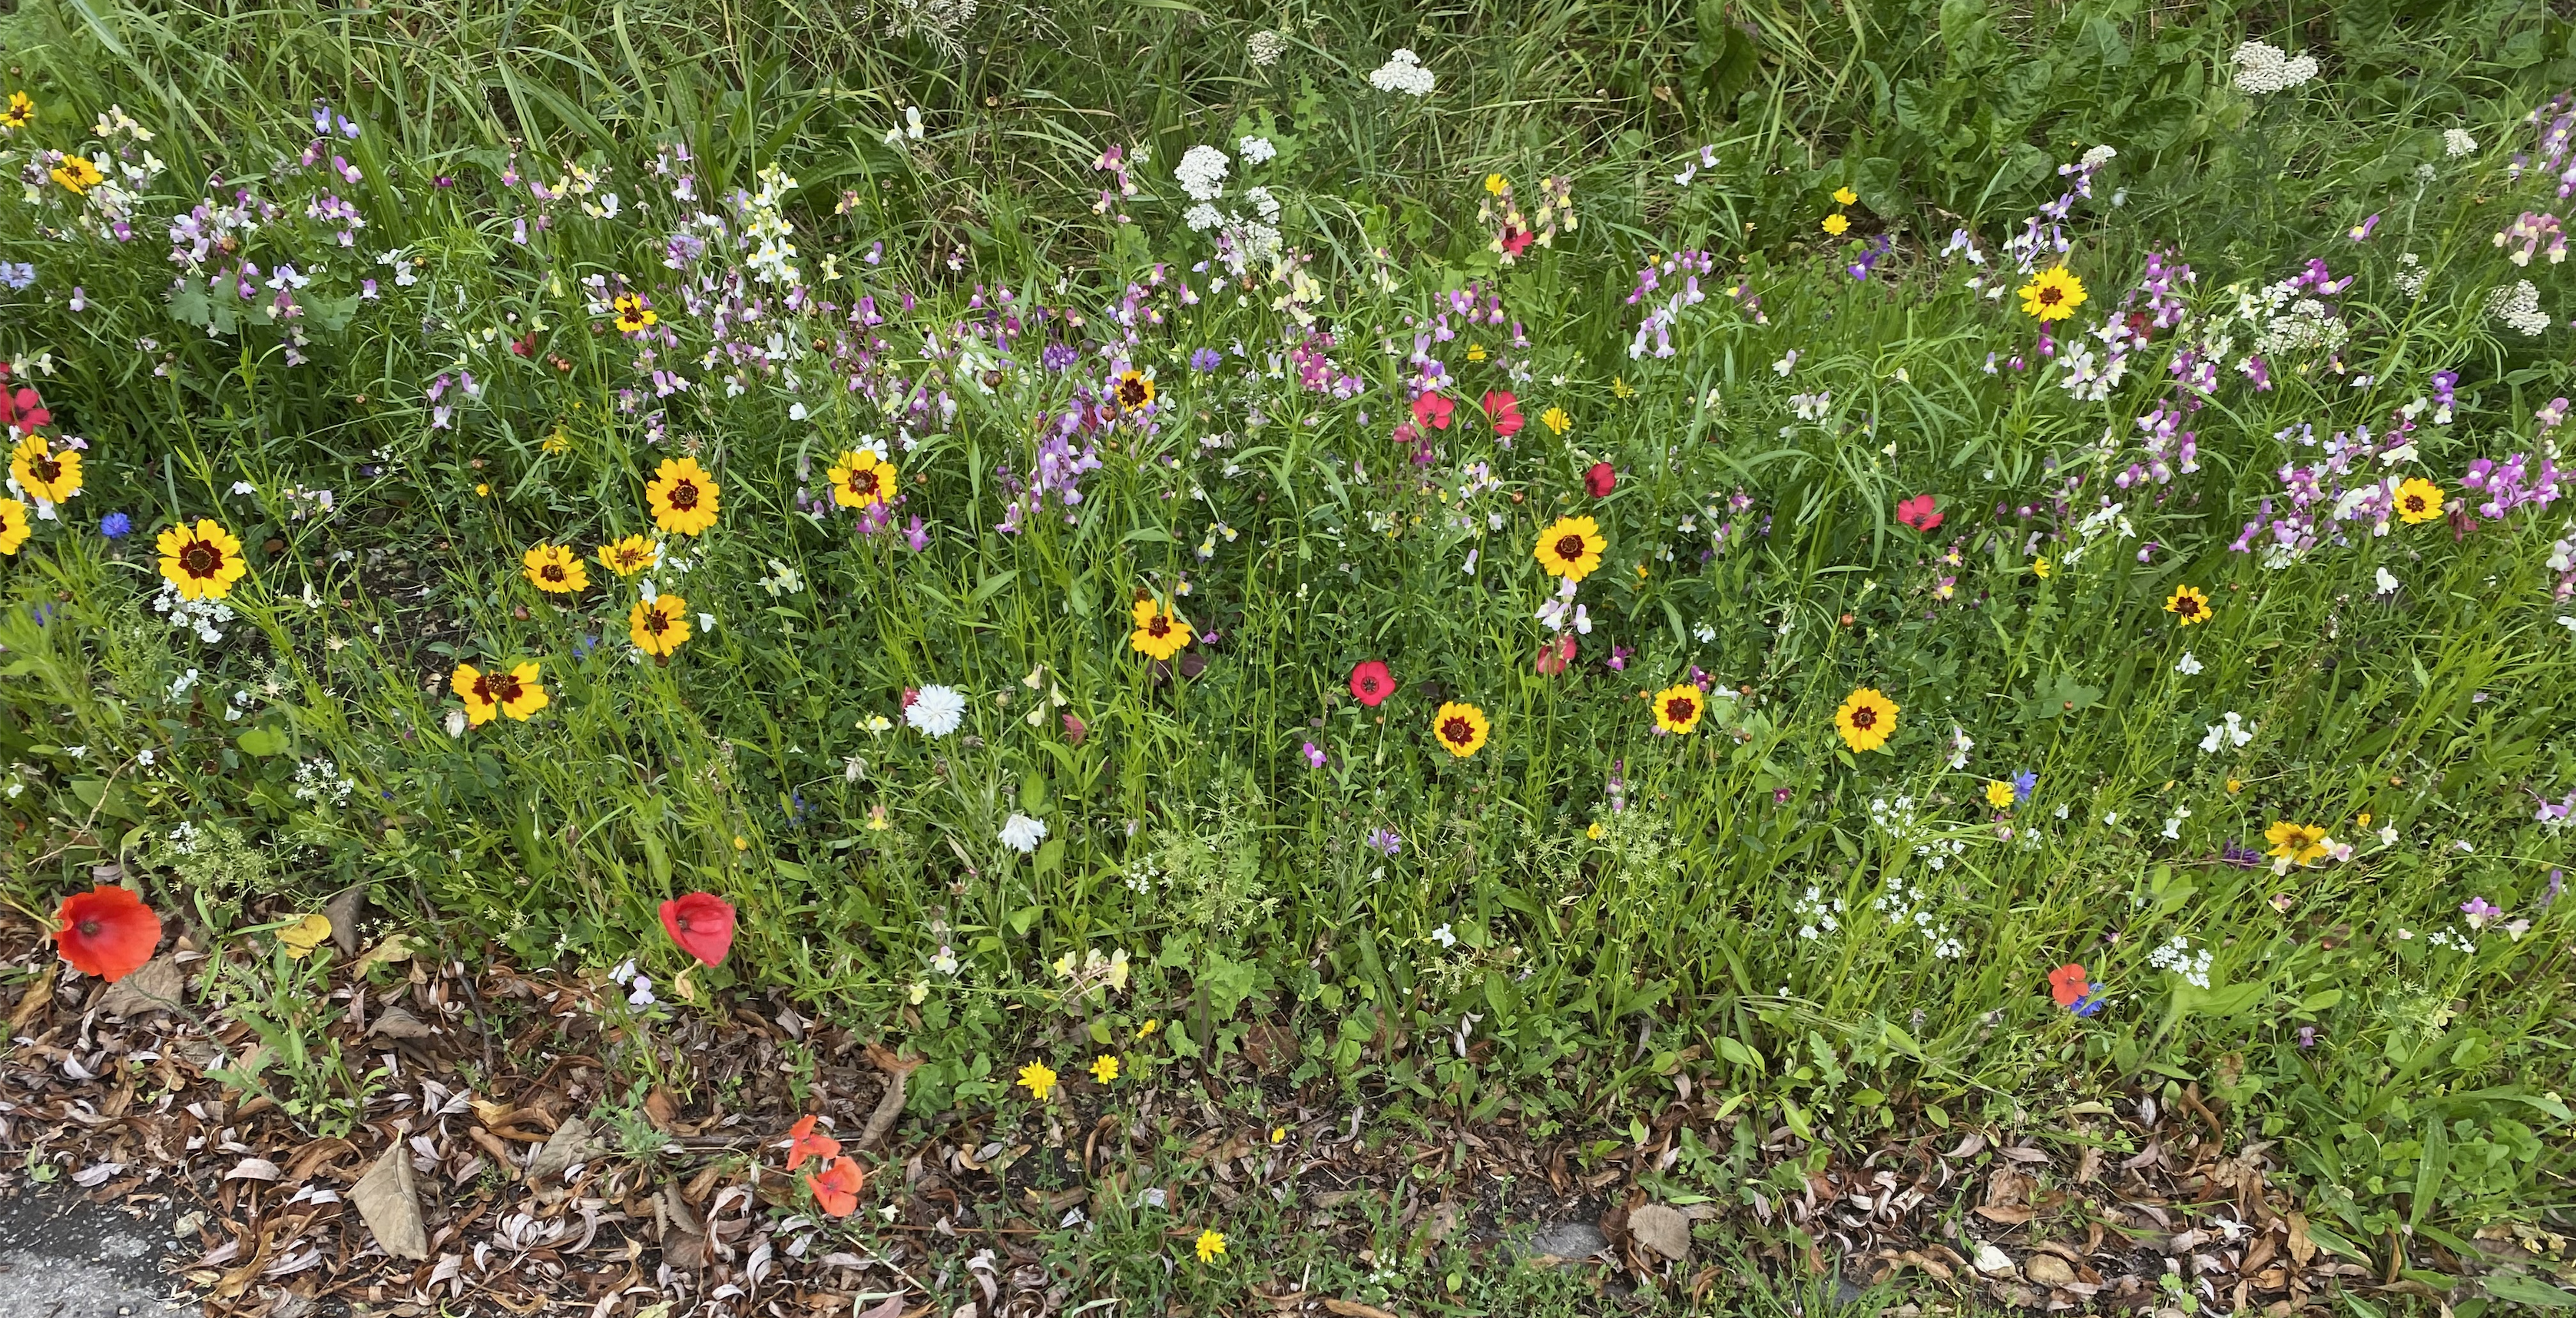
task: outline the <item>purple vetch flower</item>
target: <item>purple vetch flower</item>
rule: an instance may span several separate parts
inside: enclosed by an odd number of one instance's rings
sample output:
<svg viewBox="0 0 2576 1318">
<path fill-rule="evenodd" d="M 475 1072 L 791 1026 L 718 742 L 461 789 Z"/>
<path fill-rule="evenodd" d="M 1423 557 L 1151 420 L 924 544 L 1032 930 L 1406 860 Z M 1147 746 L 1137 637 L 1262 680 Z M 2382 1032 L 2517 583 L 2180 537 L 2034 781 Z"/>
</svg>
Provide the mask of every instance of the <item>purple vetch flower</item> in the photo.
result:
<svg viewBox="0 0 2576 1318">
<path fill-rule="evenodd" d="M 1203 373 L 1213 372 L 1222 364 L 1222 355 L 1213 348 L 1201 347 L 1192 352 L 1188 362 L 1194 370 Z"/>
<path fill-rule="evenodd" d="M 2224 847 L 2219 859 L 2222 863 L 2239 868 L 2252 869 L 2262 864 L 2262 853 L 2231 840 Z"/>
<path fill-rule="evenodd" d="M 2504 910 L 2489 903 L 2480 895 L 2461 905 L 2460 909 L 2473 929 L 2480 929 L 2503 914 Z"/>
<path fill-rule="evenodd" d="M 1371 830 L 1365 837 L 1365 845 L 1387 857 L 1392 858 L 1399 854 L 1402 846 L 1402 840 L 1398 832 L 1383 826 Z"/>
<path fill-rule="evenodd" d="M 2313 1048 L 2316 1043 L 2316 1031 L 2314 1025 L 2302 1025 L 2298 1032 L 2299 1046 L 2303 1049 Z"/>
<path fill-rule="evenodd" d="M 1788 802 L 1792 794 L 1790 787 L 1784 785 L 1774 788 L 1772 798 L 1775 806 L 1784 805 Z"/>
<path fill-rule="evenodd" d="M 1326 766 L 1327 760 L 1326 753 L 1315 745 L 1311 740 L 1303 743 L 1302 754 L 1311 769 L 1320 769 Z"/>
</svg>

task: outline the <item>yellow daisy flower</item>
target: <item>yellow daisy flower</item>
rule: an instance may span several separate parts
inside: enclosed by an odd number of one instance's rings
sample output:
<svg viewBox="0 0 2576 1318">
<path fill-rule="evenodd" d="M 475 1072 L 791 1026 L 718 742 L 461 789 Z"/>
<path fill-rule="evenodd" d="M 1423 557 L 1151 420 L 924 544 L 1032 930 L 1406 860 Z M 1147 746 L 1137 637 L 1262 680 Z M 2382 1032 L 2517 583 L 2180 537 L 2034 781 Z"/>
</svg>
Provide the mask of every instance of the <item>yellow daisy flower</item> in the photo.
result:
<svg viewBox="0 0 2576 1318">
<path fill-rule="evenodd" d="M 622 539 L 603 545 L 597 551 L 598 561 L 621 577 L 630 577 L 659 563 L 661 549 L 657 543 L 639 534 L 630 534 Z"/>
<path fill-rule="evenodd" d="M 0 109 L 0 129 L 15 131 L 29 126 L 36 113 L 36 104 L 23 90 L 10 93 L 5 109 Z"/>
<path fill-rule="evenodd" d="M 2206 595 L 2198 589 L 2187 584 L 2178 585 L 2163 607 L 2165 611 L 2177 614 L 2180 626 L 2189 626 L 2207 621 L 2211 614 Z"/>
<path fill-rule="evenodd" d="M 1686 734 L 1694 729 L 1705 713 L 1706 699 L 1696 685 L 1682 684 L 1667 688 L 1653 697 L 1653 714 L 1658 727 L 1665 732 L 1677 735 Z"/>
<path fill-rule="evenodd" d="M 1202 1230 L 1195 1243 L 1196 1254 L 1201 1264 L 1212 1264 L 1227 1253 L 1227 1241 L 1222 1233 L 1212 1228 Z"/>
<path fill-rule="evenodd" d="M 613 299 L 614 320 L 619 332 L 630 335 L 639 333 L 657 323 L 659 317 L 645 302 L 642 296 L 636 293 L 624 293 Z"/>
<path fill-rule="evenodd" d="M 1832 195 L 1834 200 L 1840 205 L 1849 206 L 1857 203 L 1858 199 L 1856 194 L 1847 185 L 1836 189 Z"/>
<path fill-rule="evenodd" d="M 75 195 L 85 194 L 87 190 L 103 181 L 104 176 L 95 164 L 85 157 L 67 154 L 60 165 L 50 171 L 50 177 L 58 184 Z"/>
<path fill-rule="evenodd" d="M 2439 518 L 2442 514 L 2444 493 L 2439 486 L 2420 477 L 2410 477 L 2399 485 L 2395 497 L 2395 508 L 2402 521 L 2411 525 Z"/>
<path fill-rule="evenodd" d="M 2025 313 L 2045 323 L 2070 317 L 2087 296 L 2081 281 L 2064 266 L 2059 265 L 2037 275 L 2030 284 L 2022 286 L 2017 292 L 2023 303 Z"/>
<path fill-rule="evenodd" d="M 2011 783 L 2003 780 L 1990 780 L 1983 792 L 1986 800 L 1993 809 L 2000 811 L 2010 809 L 2015 802 L 2015 792 Z"/>
<path fill-rule="evenodd" d="M 61 504 L 83 488 L 82 454 L 77 450 L 67 448 L 57 451 L 42 435 L 28 434 L 13 449 L 10 461 L 10 473 L 27 493 L 46 503 Z"/>
<path fill-rule="evenodd" d="M 2267 854 L 2288 860 L 2293 865 L 2304 865 L 2326 854 L 2330 840 L 2325 829 L 2318 826 L 2281 821 L 2271 824 L 2264 835 L 2273 848 Z"/>
<path fill-rule="evenodd" d="M 1857 752 L 1867 752 L 1884 746 L 1898 726 L 1899 707 L 1878 689 L 1865 687 L 1853 691 L 1836 711 L 1834 718 L 1836 730 L 1850 749 Z"/>
<path fill-rule="evenodd" d="M 827 473 L 835 505 L 843 507 L 864 508 L 890 500 L 896 490 L 897 472 L 893 465 L 864 450 L 851 450 L 843 452 Z"/>
<path fill-rule="evenodd" d="M 1042 1061 L 1034 1061 L 1019 1069 L 1017 1086 L 1026 1088 L 1037 1101 L 1046 1102 L 1058 1084 L 1059 1076 Z"/>
<path fill-rule="evenodd" d="M 692 457 L 662 460 L 646 491 L 647 504 L 657 526 L 666 532 L 695 536 L 714 526 L 720 506 L 720 486 Z"/>
<path fill-rule="evenodd" d="M 515 721 L 525 721 L 548 704 L 550 699 L 539 681 L 540 667 L 535 662 L 523 662 L 504 670 L 483 671 L 470 664 L 459 664 L 451 676 L 451 690 L 463 700 L 471 725 L 481 726 L 504 714 Z"/>
<path fill-rule="evenodd" d="M 1474 705 L 1460 702 L 1445 702 L 1435 712 L 1434 733 L 1441 746 L 1456 758 L 1469 758 L 1485 745 L 1489 738 L 1490 724 L 1484 712 Z"/>
<path fill-rule="evenodd" d="M 1175 613 L 1165 611 L 1158 601 L 1150 597 L 1135 601 L 1130 611 L 1134 627 L 1131 633 L 1131 648 L 1156 660 L 1167 660 L 1190 643 L 1192 634 L 1189 624 Z"/>
<path fill-rule="evenodd" d="M 1548 574 L 1578 582 L 1600 566 L 1607 543 L 1594 517 L 1562 517 L 1542 532 L 1534 549 L 1534 556 Z"/>
<path fill-rule="evenodd" d="M 1121 1072 L 1121 1059 L 1114 1054 L 1104 1054 L 1096 1057 L 1088 1069 L 1095 1081 L 1103 1086 L 1108 1085 L 1117 1080 Z"/>
<path fill-rule="evenodd" d="M 1850 224 L 1848 218 L 1839 211 L 1825 216 L 1821 223 L 1821 227 L 1826 234 L 1839 237 L 1848 231 Z"/>
<path fill-rule="evenodd" d="M 664 594 L 651 601 L 640 601 L 629 611 L 630 639 L 637 648 L 658 658 L 666 658 L 691 636 L 692 628 L 686 613 L 686 602 L 681 596 Z"/>
<path fill-rule="evenodd" d="M 1122 412 L 1133 412 L 1152 404 L 1157 394 L 1155 382 L 1139 370 L 1131 369 L 1119 374 L 1113 389 L 1113 396 Z"/>
<path fill-rule="evenodd" d="M 25 502 L 13 498 L 0 498 L 0 555 L 15 555 L 32 534 Z"/>
<path fill-rule="evenodd" d="M 523 554 L 523 572 L 527 579 L 540 590 L 550 593 L 575 593 L 586 589 L 588 582 L 586 567 L 569 546 L 540 544 L 529 549 Z"/>
<path fill-rule="evenodd" d="M 162 531 L 156 541 L 161 573 L 183 600 L 223 599 L 247 572 L 240 541 L 212 519 L 200 519 L 192 529 L 180 523 Z"/>
</svg>

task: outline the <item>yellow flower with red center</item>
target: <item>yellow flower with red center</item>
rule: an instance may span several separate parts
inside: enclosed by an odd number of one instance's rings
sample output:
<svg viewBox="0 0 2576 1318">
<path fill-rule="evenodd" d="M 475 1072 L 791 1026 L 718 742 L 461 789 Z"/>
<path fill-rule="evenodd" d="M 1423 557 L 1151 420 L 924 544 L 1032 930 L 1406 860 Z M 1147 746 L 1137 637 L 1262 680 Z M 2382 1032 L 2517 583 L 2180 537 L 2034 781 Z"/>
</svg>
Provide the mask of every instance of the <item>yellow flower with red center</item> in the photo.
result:
<svg viewBox="0 0 2576 1318">
<path fill-rule="evenodd" d="M 2189 626 L 2207 621 L 2211 615 L 2206 595 L 2194 586 L 2179 584 L 2164 605 L 2165 611 L 2177 614 L 2179 626 Z"/>
<path fill-rule="evenodd" d="M 1457 758 L 1463 759 L 1472 756 L 1487 743 L 1491 726 L 1484 712 L 1475 705 L 1461 702 L 1445 702 L 1436 710 L 1433 722 L 1434 737 L 1444 749 Z"/>
<path fill-rule="evenodd" d="M 66 155 L 60 164 L 50 171 L 50 177 L 58 184 L 75 195 L 81 195 L 104 180 L 104 176 L 97 166 L 87 158 L 79 155 Z"/>
<path fill-rule="evenodd" d="M 713 526 L 718 517 L 720 486 L 693 456 L 662 460 L 646 491 L 647 504 L 657 526 L 668 533 L 696 536 Z"/>
<path fill-rule="evenodd" d="M 2017 290 L 2025 313 L 2045 323 L 2072 317 L 2075 308 L 2085 301 L 2087 296 L 2081 281 L 2064 266 L 2060 265 L 2038 274 L 2033 281 Z"/>
<path fill-rule="evenodd" d="M 240 541 L 213 519 L 200 519 L 193 528 L 180 524 L 161 531 L 156 543 L 161 574 L 183 600 L 223 599 L 247 572 Z"/>
<path fill-rule="evenodd" d="M 2440 487 L 2420 477 L 2411 477 L 2400 484 L 2394 497 L 2395 509 L 2402 521 L 2410 525 L 2436 519 L 2442 515 L 2444 494 Z"/>
<path fill-rule="evenodd" d="M 27 505 L 23 502 L 13 498 L 0 498 L 0 555 L 15 555 L 31 535 Z"/>
<path fill-rule="evenodd" d="M 1687 734 L 1693 730 L 1705 713 L 1706 698 L 1696 685 L 1682 684 L 1667 688 L 1653 696 L 1653 710 L 1656 723 L 1662 731 L 1676 735 Z"/>
<path fill-rule="evenodd" d="M 640 294 L 629 292 L 613 298 L 614 319 L 616 326 L 621 333 L 632 335 L 640 333 L 658 322 L 658 317 Z"/>
<path fill-rule="evenodd" d="M 540 590 L 550 593 L 574 593 L 586 589 L 588 582 L 586 567 L 569 546 L 540 544 L 529 549 L 523 554 L 523 571 L 526 578 Z"/>
<path fill-rule="evenodd" d="M 864 508 L 888 501 L 895 494 L 897 473 L 893 465 L 864 450 L 845 451 L 826 474 L 835 504 L 842 507 Z"/>
<path fill-rule="evenodd" d="M 28 434 L 13 448 L 9 471 L 26 492 L 45 503 L 58 504 L 65 502 L 83 488 L 82 456 L 79 451 L 68 448 L 57 450 L 42 435 Z"/>
<path fill-rule="evenodd" d="M 1155 381 L 1139 370 L 1129 369 L 1118 376 L 1113 388 L 1113 396 L 1122 413 L 1136 411 L 1151 404 L 1157 395 Z"/>
<path fill-rule="evenodd" d="M 1896 730 L 1900 708 L 1883 693 L 1874 688 L 1864 687 L 1853 691 L 1836 711 L 1834 718 L 1836 730 L 1848 747 L 1855 752 L 1867 752 L 1884 746 Z"/>
<path fill-rule="evenodd" d="M 24 91 L 15 91 L 9 95 L 5 108 L 0 108 L 0 129 L 12 131 L 29 127 L 36 113 L 36 104 Z"/>
<path fill-rule="evenodd" d="M 1578 582 L 1600 566 L 1607 544 L 1594 517 L 1561 517 L 1542 532 L 1534 549 L 1534 556 L 1548 574 Z"/>
<path fill-rule="evenodd" d="M 1167 660 L 1190 643 L 1192 634 L 1189 624 L 1175 613 L 1167 611 L 1151 596 L 1135 601 L 1131 609 L 1132 623 L 1131 648 L 1156 660 Z"/>
<path fill-rule="evenodd" d="M 521 662 L 505 670 L 498 667 L 488 672 L 469 664 L 459 664 L 451 676 L 451 689 L 463 700 L 469 720 L 476 727 L 504 715 L 516 721 L 525 721 L 549 703 L 548 695 L 539 681 L 540 669 L 536 662 Z"/>
<path fill-rule="evenodd" d="M 2326 829 L 2317 826 L 2276 820 L 2266 831 L 2266 841 L 2272 845 L 2269 855 L 2287 860 L 2292 865 L 2305 865 L 2326 854 L 2331 844 Z"/>
<path fill-rule="evenodd" d="M 686 602 L 681 596 L 665 594 L 650 600 L 640 601 L 629 611 L 630 639 L 639 650 L 659 658 L 666 658 L 691 636 L 692 628 L 686 613 Z"/>
<path fill-rule="evenodd" d="M 602 545 L 597 552 L 598 561 L 621 577 L 630 577 L 659 563 L 661 549 L 657 543 L 639 534 L 631 534 L 616 541 Z"/>
</svg>

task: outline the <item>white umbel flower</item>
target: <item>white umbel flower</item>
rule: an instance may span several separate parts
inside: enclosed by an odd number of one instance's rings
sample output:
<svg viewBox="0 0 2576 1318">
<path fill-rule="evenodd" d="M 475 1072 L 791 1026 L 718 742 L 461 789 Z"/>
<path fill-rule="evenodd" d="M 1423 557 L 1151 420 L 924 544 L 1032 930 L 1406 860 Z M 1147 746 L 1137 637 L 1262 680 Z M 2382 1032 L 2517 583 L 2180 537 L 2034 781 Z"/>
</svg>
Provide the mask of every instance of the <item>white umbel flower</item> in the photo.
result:
<svg viewBox="0 0 2576 1318">
<path fill-rule="evenodd" d="M 1430 70 L 1422 66 L 1416 53 L 1406 47 L 1391 51 L 1387 62 L 1369 74 L 1371 85 L 1381 91 L 1398 92 L 1417 97 L 1428 96 L 1433 89 L 1434 77 Z"/>
<path fill-rule="evenodd" d="M 2247 94 L 2259 96 L 2296 88 L 2314 79 L 2320 68 L 2314 57 L 2303 54 L 2294 57 L 2267 43 L 2249 40 L 2239 45 L 2230 57 L 2235 69 L 2235 85 Z"/>
<path fill-rule="evenodd" d="M 1033 852 L 1048 833 L 1046 822 L 1015 812 L 1009 816 L 999 832 L 999 840 L 1005 845 L 1025 855 Z"/>
<path fill-rule="evenodd" d="M 1176 167 L 1175 178 L 1184 193 L 1196 201 L 1209 202 L 1221 195 L 1231 162 L 1224 152 L 1214 147 L 1202 144 L 1190 147 Z"/>
<path fill-rule="evenodd" d="M 941 685 L 928 685 L 919 689 L 915 699 L 904 711 L 904 718 L 907 725 L 933 738 L 941 738 L 953 733 L 961 723 L 965 705 L 962 695 L 953 688 Z"/>
<path fill-rule="evenodd" d="M 2443 138 L 2444 148 L 2446 157 L 2454 159 L 2472 154 L 2477 150 L 2477 145 L 2473 137 L 2464 130 L 2454 128 L 2445 131 Z"/>
</svg>

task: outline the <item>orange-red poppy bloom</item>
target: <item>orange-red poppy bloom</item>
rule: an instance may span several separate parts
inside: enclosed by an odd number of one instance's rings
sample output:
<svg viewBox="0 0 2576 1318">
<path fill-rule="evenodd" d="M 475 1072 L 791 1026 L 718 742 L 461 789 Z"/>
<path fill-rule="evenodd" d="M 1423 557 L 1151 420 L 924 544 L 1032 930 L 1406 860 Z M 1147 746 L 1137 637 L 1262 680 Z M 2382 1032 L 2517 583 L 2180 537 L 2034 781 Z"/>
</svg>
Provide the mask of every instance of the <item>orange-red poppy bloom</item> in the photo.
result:
<svg viewBox="0 0 2576 1318">
<path fill-rule="evenodd" d="M 2086 969 L 2079 964 L 2068 963 L 2050 972 L 2049 979 L 2053 998 L 2060 1006 L 2072 1007 L 2091 993 Z"/>
<path fill-rule="evenodd" d="M 788 1170 L 793 1171 L 809 1159 L 822 1160 L 836 1158 L 840 1151 L 839 1141 L 816 1132 L 818 1117 L 810 1113 L 797 1122 L 789 1132 Z"/>
<path fill-rule="evenodd" d="M 102 884 L 87 892 L 67 896 L 56 911 L 60 926 L 54 934 L 62 958 L 77 970 L 113 983 L 143 966 L 151 957 L 163 933 L 160 918 L 134 894 L 122 887 Z"/>
<path fill-rule="evenodd" d="M 708 966 L 720 966 L 729 953 L 735 927 L 735 908 L 720 897 L 704 892 L 692 892 L 660 904 L 659 913 L 666 932 L 685 951 Z"/>
<path fill-rule="evenodd" d="M 818 1206 L 829 1215 L 836 1218 L 848 1217 L 856 1211 L 858 1194 L 865 1187 L 864 1171 L 850 1158 L 834 1156 L 819 1173 L 807 1173 L 806 1183 L 816 1196 Z"/>
</svg>

